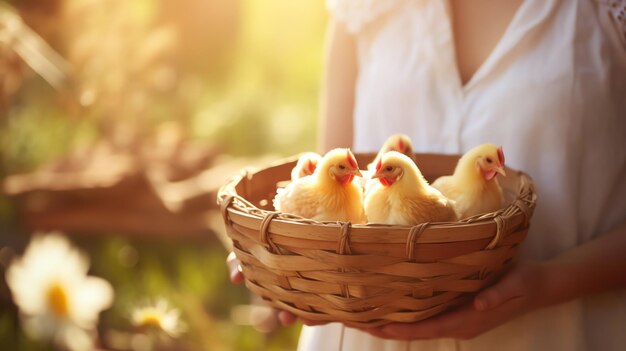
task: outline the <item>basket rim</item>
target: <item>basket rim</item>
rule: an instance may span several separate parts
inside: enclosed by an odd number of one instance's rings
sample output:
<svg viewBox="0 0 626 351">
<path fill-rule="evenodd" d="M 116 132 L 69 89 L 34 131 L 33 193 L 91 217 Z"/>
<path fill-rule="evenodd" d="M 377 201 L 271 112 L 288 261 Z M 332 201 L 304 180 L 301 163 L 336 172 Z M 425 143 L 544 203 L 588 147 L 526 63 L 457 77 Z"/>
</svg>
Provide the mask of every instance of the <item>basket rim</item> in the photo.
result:
<svg viewBox="0 0 626 351">
<path fill-rule="evenodd" d="M 335 231 L 347 223 L 353 229 L 355 234 L 364 229 L 372 231 L 396 231 L 405 232 L 417 226 L 393 225 L 373 223 L 361 224 L 339 221 L 320 221 L 291 214 L 267 210 L 259 208 L 242 196 L 238 194 L 235 188 L 241 181 L 252 181 L 255 175 L 274 167 L 297 161 L 298 155 L 277 160 L 264 167 L 255 169 L 249 168 L 242 169 L 239 175 L 235 176 L 218 190 L 217 201 L 220 206 L 225 223 L 231 222 L 231 216 L 242 218 L 254 221 L 263 220 L 271 216 L 272 223 L 280 223 L 284 225 L 308 225 L 320 228 L 331 228 Z M 522 224 L 527 226 L 536 205 L 536 195 L 531 177 L 524 172 L 506 166 L 507 175 L 514 174 L 519 180 L 519 184 L 515 199 L 505 207 L 497 211 L 477 215 L 454 222 L 433 222 L 418 224 L 418 226 L 427 226 L 429 230 L 438 229 L 446 229 L 463 227 L 468 229 L 486 225 L 493 226 L 498 219 L 504 220 L 516 226 Z M 417 156 L 451 156 L 456 157 L 461 155 L 422 153 L 416 153 Z M 356 156 L 370 156 L 369 153 L 361 153 Z"/>
</svg>

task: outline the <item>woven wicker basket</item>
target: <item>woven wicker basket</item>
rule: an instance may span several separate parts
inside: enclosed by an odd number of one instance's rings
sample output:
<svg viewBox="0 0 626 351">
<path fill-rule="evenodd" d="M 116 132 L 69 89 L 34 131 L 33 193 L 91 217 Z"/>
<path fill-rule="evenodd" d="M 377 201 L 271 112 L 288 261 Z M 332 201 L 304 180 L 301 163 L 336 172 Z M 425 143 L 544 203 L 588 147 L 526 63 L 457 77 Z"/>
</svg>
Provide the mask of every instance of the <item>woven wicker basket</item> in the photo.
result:
<svg viewBox="0 0 626 351">
<path fill-rule="evenodd" d="M 220 189 L 218 198 L 229 237 L 233 240 L 234 250 L 241 263 L 247 287 L 276 307 L 312 321 L 338 321 L 354 327 L 375 327 L 391 322 L 415 322 L 437 314 L 468 299 L 475 292 L 494 282 L 510 263 L 526 235 L 536 200 L 533 183 L 527 174 L 507 168 L 507 176 L 500 179 L 508 206 L 497 212 L 477 216 L 453 223 L 428 223 L 410 227 L 383 225 L 355 225 L 339 222 L 319 222 L 273 211 L 272 202 L 278 182 L 288 179 L 297 159 L 293 158 L 254 172 L 245 172 Z M 428 181 L 452 172 L 459 156 L 424 154 L 416 154 L 416 161 Z M 358 154 L 357 161 L 363 166 L 374 158 L 374 154 Z"/>
</svg>

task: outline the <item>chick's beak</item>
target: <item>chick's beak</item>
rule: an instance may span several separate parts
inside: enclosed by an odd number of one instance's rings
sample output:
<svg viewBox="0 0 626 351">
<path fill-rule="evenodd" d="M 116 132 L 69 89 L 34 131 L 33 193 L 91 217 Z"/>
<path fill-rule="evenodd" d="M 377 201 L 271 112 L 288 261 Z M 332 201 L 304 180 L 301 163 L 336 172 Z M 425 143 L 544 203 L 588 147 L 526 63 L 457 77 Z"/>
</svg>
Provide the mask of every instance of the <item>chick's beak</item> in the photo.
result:
<svg viewBox="0 0 626 351">
<path fill-rule="evenodd" d="M 381 172 L 377 172 L 375 173 L 370 177 L 373 179 L 375 179 L 383 177 L 383 174 Z"/>
<path fill-rule="evenodd" d="M 503 176 L 506 176 L 506 173 L 504 169 L 504 166 L 497 166 L 499 167 L 495 167 L 494 170 L 498 173 Z"/>
<path fill-rule="evenodd" d="M 358 168 L 354 168 L 351 173 L 356 176 L 362 177 L 362 174 Z"/>
</svg>

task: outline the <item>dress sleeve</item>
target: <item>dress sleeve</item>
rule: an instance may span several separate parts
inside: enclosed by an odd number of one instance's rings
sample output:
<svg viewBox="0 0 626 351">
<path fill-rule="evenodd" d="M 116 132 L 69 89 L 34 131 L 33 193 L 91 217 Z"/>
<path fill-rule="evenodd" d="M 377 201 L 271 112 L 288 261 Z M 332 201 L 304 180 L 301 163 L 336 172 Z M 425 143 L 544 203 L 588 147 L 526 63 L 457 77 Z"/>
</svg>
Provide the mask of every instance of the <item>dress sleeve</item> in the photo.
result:
<svg viewBox="0 0 626 351">
<path fill-rule="evenodd" d="M 326 0 L 327 7 L 332 17 L 338 22 L 345 24 L 348 31 L 353 34 L 358 32 L 363 29 L 366 25 L 397 6 L 400 0 Z"/>
</svg>

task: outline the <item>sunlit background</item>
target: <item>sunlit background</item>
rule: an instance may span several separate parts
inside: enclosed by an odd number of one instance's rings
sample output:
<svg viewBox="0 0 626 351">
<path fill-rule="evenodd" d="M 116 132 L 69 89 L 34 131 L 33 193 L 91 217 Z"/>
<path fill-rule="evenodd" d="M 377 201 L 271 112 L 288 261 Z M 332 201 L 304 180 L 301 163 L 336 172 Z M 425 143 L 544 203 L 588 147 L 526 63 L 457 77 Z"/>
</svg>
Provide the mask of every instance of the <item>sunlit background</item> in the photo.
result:
<svg viewBox="0 0 626 351">
<path fill-rule="evenodd" d="M 29 329 L 26 315 L 5 272 L 21 260 L 33 234 L 57 231 L 57 247 L 65 247 L 61 238 L 69 238 L 70 252 L 83 252 L 90 261 L 88 275 L 105 279 L 115 291 L 110 307 L 102 310 L 93 328 L 85 328 L 99 350 L 294 350 L 300 327 L 280 328 L 272 311 L 265 308 L 242 287 L 230 284 L 225 262 L 228 246 L 215 198 L 217 188 L 244 166 L 262 165 L 279 157 L 315 149 L 319 86 L 324 30 L 327 16 L 323 1 L 259 0 L 5 0 L 0 2 L 0 313 L 0 346 L 7 350 L 44 350 L 73 347 Z M 57 317 L 70 309 L 69 291 L 51 289 L 44 293 Z M 165 313 L 175 310 L 176 331 L 154 322 L 152 314 Z M 39 287 L 34 281 L 21 284 L 26 296 Z M 36 250 L 41 258 L 55 249 Z M 153 305 L 148 312 L 137 309 Z"/>
</svg>

